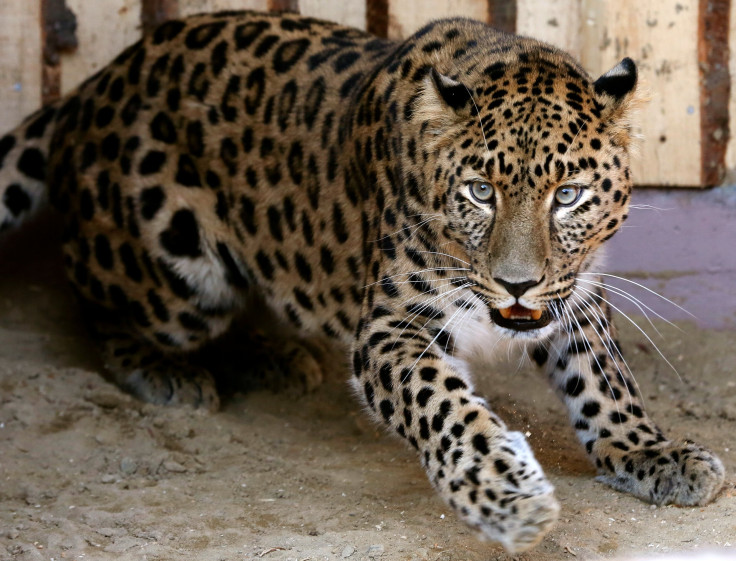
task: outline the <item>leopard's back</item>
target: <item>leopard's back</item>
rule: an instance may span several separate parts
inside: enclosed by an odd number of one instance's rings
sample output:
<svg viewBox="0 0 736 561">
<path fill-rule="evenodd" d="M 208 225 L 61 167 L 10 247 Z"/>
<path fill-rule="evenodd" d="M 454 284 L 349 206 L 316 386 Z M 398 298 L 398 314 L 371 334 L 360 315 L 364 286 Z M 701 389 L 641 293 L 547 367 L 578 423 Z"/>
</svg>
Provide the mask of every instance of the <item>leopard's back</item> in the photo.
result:
<svg viewBox="0 0 736 561">
<path fill-rule="evenodd" d="M 49 151 L 48 167 L 51 202 L 65 214 L 65 261 L 70 276 L 84 299 L 128 313 L 149 339 L 184 351 L 224 331 L 229 323 L 222 312 L 242 306 L 245 290 L 255 285 L 287 321 L 335 336 L 348 337 L 355 329 L 362 296 L 361 231 L 360 191 L 354 182 L 347 189 L 343 163 L 346 141 L 343 121 L 363 78 L 391 45 L 354 29 L 312 19 L 246 12 L 199 16 L 167 23 L 130 48 L 82 86 L 55 111 L 56 130 Z"/>
</svg>

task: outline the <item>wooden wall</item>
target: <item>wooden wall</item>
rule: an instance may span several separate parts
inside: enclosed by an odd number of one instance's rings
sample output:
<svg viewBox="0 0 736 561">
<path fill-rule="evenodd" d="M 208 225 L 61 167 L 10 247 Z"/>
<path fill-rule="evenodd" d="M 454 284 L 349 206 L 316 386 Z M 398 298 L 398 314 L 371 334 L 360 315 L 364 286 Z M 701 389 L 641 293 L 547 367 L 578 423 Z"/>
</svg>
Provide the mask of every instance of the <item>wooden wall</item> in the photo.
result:
<svg viewBox="0 0 736 561">
<path fill-rule="evenodd" d="M 736 96 L 731 93 L 731 76 L 736 74 L 736 16 L 731 18 L 732 0 L 0 0 L 0 130 L 8 129 L 43 102 L 69 90 L 112 58 L 119 50 L 138 39 L 142 30 L 166 19 L 206 11 L 246 8 L 295 11 L 356 26 L 391 38 L 402 39 L 433 18 L 461 15 L 489 22 L 499 28 L 543 39 L 572 52 L 593 75 L 604 72 L 624 56 L 635 58 L 651 101 L 640 111 L 640 130 L 644 139 L 634 171 L 640 185 L 700 187 L 736 180 L 736 144 L 728 131 L 736 131 Z M 69 11 L 76 20 L 76 30 L 70 30 L 53 19 Z"/>
</svg>

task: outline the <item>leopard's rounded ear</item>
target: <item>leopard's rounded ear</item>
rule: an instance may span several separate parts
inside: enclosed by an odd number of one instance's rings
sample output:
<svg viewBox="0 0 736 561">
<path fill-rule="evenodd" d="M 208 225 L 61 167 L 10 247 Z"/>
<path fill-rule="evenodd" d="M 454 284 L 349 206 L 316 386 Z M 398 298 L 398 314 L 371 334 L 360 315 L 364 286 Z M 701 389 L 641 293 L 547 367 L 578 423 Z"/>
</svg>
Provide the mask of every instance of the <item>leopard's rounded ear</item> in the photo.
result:
<svg viewBox="0 0 736 561">
<path fill-rule="evenodd" d="M 469 107 L 473 105 L 470 91 L 463 83 L 456 81 L 449 77 L 441 74 L 433 67 L 430 74 L 433 87 L 444 103 L 452 109 L 457 112 L 469 111 Z"/>
<path fill-rule="evenodd" d="M 620 104 L 635 93 L 637 81 L 637 69 L 633 59 L 625 58 L 614 67 L 599 77 L 594 83 L 595 93 L 607 99 L 606 100 L 616 105 Z"/>
</svg>

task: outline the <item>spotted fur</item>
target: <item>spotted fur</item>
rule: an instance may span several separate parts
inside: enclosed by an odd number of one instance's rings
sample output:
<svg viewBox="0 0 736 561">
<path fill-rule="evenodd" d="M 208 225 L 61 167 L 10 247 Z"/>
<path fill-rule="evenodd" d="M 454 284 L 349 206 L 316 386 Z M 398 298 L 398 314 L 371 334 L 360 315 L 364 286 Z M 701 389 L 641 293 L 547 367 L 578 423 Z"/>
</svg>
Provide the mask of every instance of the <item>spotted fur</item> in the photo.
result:
<svg viewBox="0 0 736 561">
<path fill-rule="evenodd" d="M 550 485 L 521 434 L 509 430 L 474 391 L 467 361 L 512 343 L 526 346 L 566 405 L 576 432 L 604 482 L 654 503 L 705 504 L 723 484 L 724 469 L 714 454 L 688 441 L 669 440 L 647 416 L 617 343 L 602 285 L 594 274 L 597 250 L 624 222 L 631 190 L 628 117 L 636 86 L 636 66 L 628 58 L 594 82 L 571 57 L 543 43 L 502 33 L 474 21 L 457 19 L 434 22 L 400 44 L 378 39 L 360 31 L 306 18 L 243 12 L 205 15 L 164 23 L 59 102 L 44 108 L 0 140 L 0 228 L 14 227 L 49 199 L 64 217 L 63 247 L 67 272 L 101 340 L 107 366 L 120 385 L 146 401 L 216 407 L 218 398 L 211 373 L 187 360 L 190 354 L 227 331 L 234 318 L 248 313 L 255 293 L 286 323 L 350 349 L 354 388 L 377 419 L 415 448 L 433 486 L 465 522 L 513 552 L 534 545 L 555 522 L 559 508 Z M 287 362 L 303 366 L 302 351 L 294 347 Z M 314 383 L 320 370 L 312 360 L 308 377 Z"/>
</svg>

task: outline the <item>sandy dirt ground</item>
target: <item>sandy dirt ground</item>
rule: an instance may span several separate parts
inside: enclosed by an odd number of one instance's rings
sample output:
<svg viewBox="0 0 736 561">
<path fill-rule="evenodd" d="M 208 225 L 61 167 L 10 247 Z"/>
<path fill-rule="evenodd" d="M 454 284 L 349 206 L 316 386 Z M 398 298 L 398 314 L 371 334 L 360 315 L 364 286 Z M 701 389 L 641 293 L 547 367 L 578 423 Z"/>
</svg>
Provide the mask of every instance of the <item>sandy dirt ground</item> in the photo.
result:
<svg viewBox="0 0 736 561">
<path fill-rule="evenodd" d="M 61 274 L 53 229 L 38 229 L 31 235 L 12 238 L 0 251 L 0 561 L 79 559 L 100 560 L 350 560 L 476 561 L 509 558 L 498 545 L 478 542 L 434 494 L 413 453 L 404 444 L 382 433 L 361 411 L 340 373 L 309 396 L 293 397 L 261 391 L 231 396 L 215 414 L 147 405 L 130 398 L 99 376 L 100 365 Z M 736 375 L 736 338 L 734 332 L 701 330 L 683 323 L 682 331 L 658 324 L 663 333 L 657 344 L 679 371 L 680 380 L 636 329 L 622 324 L 622 341 L 650 412 L 667 433 L 685 435 L 717 450 L 727 467 L 727 485 L 714 504 L 701 508 L 655 507 L 613 491 L 594 480 L 594 472 L 568 426 L 563 409 L 538 373 L 515 358 L 496 366 L 480 383 L 480 389 L 511 427 L 524 432 L 556 488 L 562 509 L 558 525 L 534 551 L 515 557 L 520 560 L 609 559 L 630 554 L 719 549 L 736 558 Z"/>
</svg>

